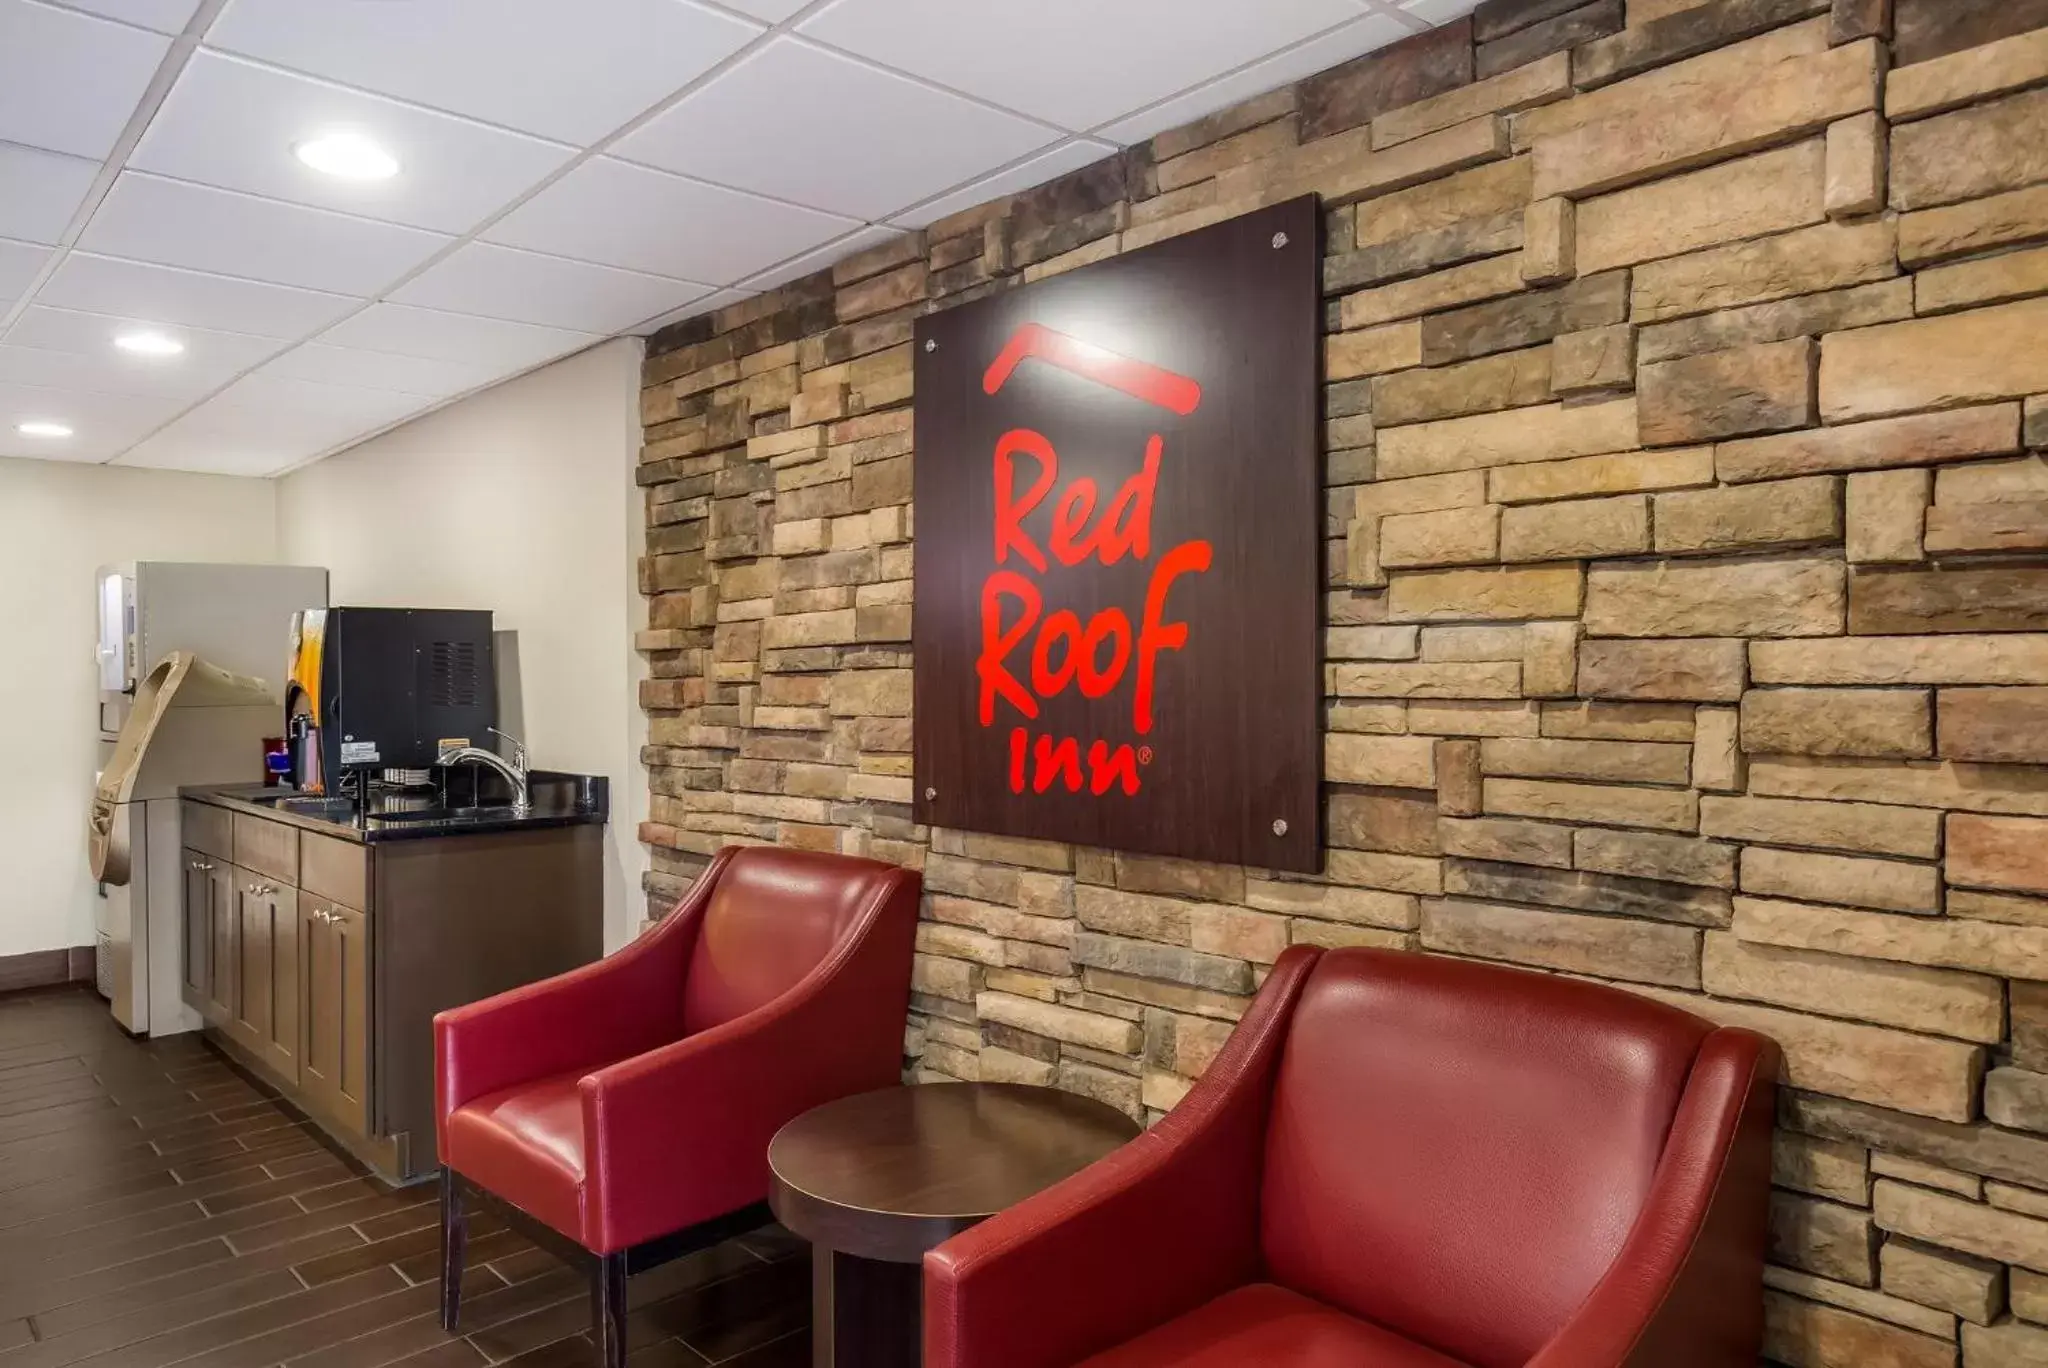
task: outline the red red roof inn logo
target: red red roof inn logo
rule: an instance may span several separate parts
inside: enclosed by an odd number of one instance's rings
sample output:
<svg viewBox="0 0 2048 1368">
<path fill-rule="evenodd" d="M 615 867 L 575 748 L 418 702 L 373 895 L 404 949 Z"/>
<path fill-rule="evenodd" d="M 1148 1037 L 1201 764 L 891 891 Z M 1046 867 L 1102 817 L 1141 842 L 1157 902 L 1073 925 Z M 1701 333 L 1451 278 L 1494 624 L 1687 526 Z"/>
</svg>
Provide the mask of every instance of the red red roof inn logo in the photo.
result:
<svg viewBox="0 0 2048 1368">
<path fill-rule="evenodd" d="M 891 430 L 854 464 L 844 513 L 861 514 L 865 491 L 891 488 L 894 472 L 863 474 L 863 461 L 907 461 L 912 484 L 911 537 L 833 553 L 835 570 L 866 578 L 820 593 L 820 606 L 852 606 L 857 641 L 823 651 L 790 651 L 776 662 L 793 670 L 899 670 L 906 662 L 894 636 L 910 575 L 912 690 L 905 715 L 833 716 L 869 773 L 910 778 L 909 812 L 876 807 L 876 834 L 937 827 L 936 850 L 967 832 L 1306 872 L 1321 867 L 1323 537 L 1336 506 L 1321 489 L 1321 209 L 1306 197 L 1038 280 L 990 279 L 967 287 L 973 299 L 911 320 L 912 428 L 907 459 Z M 878 320 L 851 325 L 830 350 L 873 348 L 893 334 Z"/>
<path fill-rule="evenodd" d="M 1162 434 L 1147 437 L 1141 468 L 1108 498 L 1093 479 L 1083 476 L 1062 482 L 1057 449 L 1043 433 L 1022 426 L 1003 433 L 993 449 L 993 565 L 980 590 L 980 650 L 976 663 L 979 725 L 986 728 L 1008 725 L 1008 782 L 1012 793 L 1043 793 L 1057 785 L 1073 793 L 1137 795 L 1151 748 L 1106 740 L 1032 732 L 1043 702 L 1074 688 L 1089 700 L 1107 696 L 1132 677 L 1131 729 L 1138 737 L 1150 736 L 1156 721 L 1153 705 L 1162 656 L 1186 646 L 1190 628 L 1171 616 L 1170 598 L 1176 579 L 1210 571 L 1215 555 L 1209 540 L 1187 539 L 1153 557 L 1153 512 L 1165 454 Z M 1186 418 L 1200 406 L 1203 391 L 1195 380 L 1032 323 L 1020 327 L 986 372 L 982 389 L 993 397 L 1026 360 L 1048 364 Z M 1141 604 L 1104 607 L 1084 621 L 1071 609 L 1045 613 L 1039 579 L 1092 559 L 1107 567 L 1128 557 L 1153 563 Z M 1024 527 L 1024 519 L 1051 499 L 1051 530 L 1043 545 Z"/>
</svg>

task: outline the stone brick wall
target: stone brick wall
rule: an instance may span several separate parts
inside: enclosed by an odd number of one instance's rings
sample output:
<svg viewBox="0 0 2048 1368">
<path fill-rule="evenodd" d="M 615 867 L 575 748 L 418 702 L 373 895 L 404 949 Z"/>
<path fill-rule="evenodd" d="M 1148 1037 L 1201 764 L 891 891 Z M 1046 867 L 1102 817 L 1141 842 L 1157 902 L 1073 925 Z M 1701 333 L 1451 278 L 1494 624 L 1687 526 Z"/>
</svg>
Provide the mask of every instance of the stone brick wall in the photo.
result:
<svg viewBox="0 0 2048 1368">
<path fill-rule="evenodd" d="M 1772 1358 L 1798 1366 L 2048 1364 L 2048 458 L 2048 0 L 1490 0 L 1470 20 L 1222 112 L 1055 183 L 975 210 L 653 340 L 645 373 L 652 808 L 650 901 L 666 904 L 721 843 L 759 841 L 863 853 L 923 867 L 930 892 L 906 1045 L 915 1076 L 1048 1081 L 1147 1115 L 1173 1106 L 1210 1061 L 1268 965 L 1289 943 L 1368 944 L 1480 957 L 1606 980 L 1778 1038 L 1788 1057 L 1769 1295 Z M 1327 871 L 1314 879 L 915 826 L 910 820 L 911 321 L 916 315 L 1106 257 L 1308 190 L 1327 202 Z"/>
</svg>

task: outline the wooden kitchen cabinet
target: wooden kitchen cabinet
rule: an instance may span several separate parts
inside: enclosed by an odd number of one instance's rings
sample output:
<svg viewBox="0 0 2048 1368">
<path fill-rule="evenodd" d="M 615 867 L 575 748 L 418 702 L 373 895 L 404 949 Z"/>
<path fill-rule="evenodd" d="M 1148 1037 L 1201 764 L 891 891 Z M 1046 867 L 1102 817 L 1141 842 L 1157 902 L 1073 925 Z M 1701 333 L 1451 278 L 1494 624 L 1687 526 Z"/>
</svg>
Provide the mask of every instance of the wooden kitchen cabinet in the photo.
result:
<svg viewBox="0 0 2048 1368">
<path fill-rule="evenodd" d="M 231 815 L 226 811 L 187 801 L 181 805 L 184 870 L 183 936 L 184 954 L 182 997 L 210 1026 L 225 1029 L 235 1016 L 237 998 L 237 950 L 240 932 L 237 892 L 251 877 L 232 864 Z"/>
<path fill-rule="evenodd" d="M 300 1001 L 303 1024 L 299 1080 L 308 1107 L 356 1134 L 370 1133 L 368 1074 L 371 998 L 368 976 L 370 923 L 365 912 L 340 904 L 319 902 L 308 890 L 302 897 L 299 929 Z"/>
<path fill-rule="evenodd" d="M 300 1049 L 299 936 L 298 890 L 278 883 L 273 875 L 241 870 L 247 881 L 237 890 L 239 933 L 236 958 L 238 997 L 228 1033 L 286 1082 L 298 1082 Z"/>
<path fill-rule="evenodd" d="M 204 1015 L 209 1022 L 225 1030 L 232 1024 L 239 1009 L 241 923 L 239 905 L 239 890 L 252 876 L 234 866 L 216 861 L 216 868 L 209 872 L 210 917 L 213 943 L 212 990 Z"/>
<path fill-rule="evenodd" d="M 240 937 L 238 889 L 252 877 L 219 857 L 188 847 L 183 852 L 184 883 L 181 988 L 184 1000 L 210 1024 L 223 1026 L 233 1019 L 239 999 L 236 981 Z"/>
<path fill-rule="evenodd" d="M 213 900 L 209 879 L 216 866 L 204 853 L 187 846 L 182 852 L 183 884 L 181 954 L 181 996 L 187 1004 L 204 1015 L 212 994 L 213 934 Z"/>
<path fill-rule="evenodd" d="M 205 1018 L 209 1040 L 268 1083 L 380 1176 L 401 1184 L 436 1172 L 432 1019 L 436 1012 L 588 963 L 602 954 L 603 820 L 420 839 L 370 839 L 345 824 L 265 812 L 241 791 L 193 790 L 185 796 L 185 993 Z"/>
</svg>

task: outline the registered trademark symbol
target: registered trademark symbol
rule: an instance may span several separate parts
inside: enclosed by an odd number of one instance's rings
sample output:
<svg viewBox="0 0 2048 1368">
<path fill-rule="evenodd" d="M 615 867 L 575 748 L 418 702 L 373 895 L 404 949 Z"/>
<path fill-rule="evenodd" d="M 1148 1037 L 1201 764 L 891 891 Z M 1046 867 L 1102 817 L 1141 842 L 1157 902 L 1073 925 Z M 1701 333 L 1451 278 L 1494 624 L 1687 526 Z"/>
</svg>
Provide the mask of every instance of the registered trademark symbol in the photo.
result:
<svg viewBox="0 0 2048 1368">
<path fill-rule="evenodd" d="M 1149 765 L 1153 759 L 1153 750 L 1148 746 L 1144 746 L 1139 749 L 1137 757 L 1140 765 Z"/>
</svg>

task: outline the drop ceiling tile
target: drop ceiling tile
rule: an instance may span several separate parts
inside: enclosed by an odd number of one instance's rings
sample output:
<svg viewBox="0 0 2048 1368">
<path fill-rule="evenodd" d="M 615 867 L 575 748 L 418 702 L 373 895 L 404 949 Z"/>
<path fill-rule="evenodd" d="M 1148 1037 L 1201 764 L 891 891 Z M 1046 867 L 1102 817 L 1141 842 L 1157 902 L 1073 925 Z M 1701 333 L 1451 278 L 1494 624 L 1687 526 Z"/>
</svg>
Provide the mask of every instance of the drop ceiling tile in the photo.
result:
<svg viewBox="0 0 2048 1368">
<path fill-rule="evenodd" d="M 441 399 L 497 382 L 508 372 L 498 367 L 312 343 L 296 347 L 266 364 L 256 375 L 294 379 Z"/>
<path fill-rule="evenodd" d="M 161 35 L 27 0 L 0 0 L 0 139 L 101 161 L 112 150 L 171 43 Z"/>
<path fill-rule="evenodd" d="M 618 333 L 654 313 L 680 307 L 711 292 L 711 286 L 622 270 L 485 243 L 466 244 L 394 293 L 392 300 L 455 312 L 604 334 Z"/>
<path fill-rule="evenodd" d="M 1058 131 L 785 36 L 748 57 L 613 147 L 614 155 L 667 170 L 859 218 L 878 219 L 1057 141 Z"/>
<path fill-rule="evenodd" d="M 38 303 L 153 322 L 287 339 L 303 337 L 359 306 L 359 300 L 341 295 L 274 285 L 209 273 L 135 262 L 75 251 L 67 256 L 38 294 Z"/>
<path fill-rule="evenodd" d="M 99 445 L 82 445 L 76 438 L 58 442 L 21 437 L 10 426 L 0 431 L 0 458 L 98 464 L 103 462 L 120 450 L 119 445 L 103 451 Z"/>
<path fill-rule="evenodd" d="M 49 248 L 34 244 L 4 240 L 0 240 L 0 312 L 4 312 L 7 303 L 19 297 L 30 285 L 50 254 Z"/>
<path fill-rule="evenodd" d="M 598 156 L 572 170 L 483 233 L 486 240 L 555 255 L 712 284 L 728 284 L 861 226 L 856 220 L 784 204 Z"/>
<path fill-rule="evenodd" d="M 1098 135 L 1126 146 L 1141 142 L 1166 129 L 1175 128 L 1259 94 L 1284 86 L 1412 35 L 1415 30 L 1387 14 L 1373 14 L 1101 128 Z"/>
<path fill-rule="evenodd" d="M 264 368 L 240 379 L 209 401 L 209 405 L 270 414 L 289 425 L 332 425 L 359 431 L 391 423 L 428 405 L 436 397 L 387 389 L 325 383 L 276 373 Z"/>
<path fill-rule="evenodd" d="M 1352 0 L 1170 0 L 1040 0 L 1017 6 L 966 5 L 954 0 L 841 0 L 799 25 L 800 32 L 848 51 L 1074 130 L 1093 128 L 1361 15 L 1363 7 Z"/>
<path fill-rule="evenodd" d="M 109 350 L 108 354 L 93 355 L 10 344 L 0 344 L 0 382 L 136 399 L 175 401 L 181 406 L 197 402 L 238 373 L 241 368 L 217 365 L 174 368 L 167 364 L 153 364 Z"/>
<path fill-rule="evenodd" d="M 416 227 L 459 233 L 467 231 L 566 163 L 575 149 L 201 50 L 195 55 L 135 149 L 128 166 L 184 180 Z M 301 163 L 292 151 L 297 143 L 335 131 L 364 136 L 396 157 L 402 169 L 386 181 L 352 181 L 325 175 Z M 400 13 L 405 7 L 377 3 L 369 8 Z M 322 7 L 358 10 L 358 4 Z"/>
<path fill-rule="evenodd" d="M 175 324 L 135 315 L 113 315 L 58 307 L 39 302 L 26 309 L 5 338 L 6 343 L 95 356 L 119 351 L 113 339 L 129 331 L 146 330 L 164 334 L 185 345 L 185 351 L 171 358 L 140 358 L 147 364 L 179 367 L 210 357 L 235 364 L 237 372 L 276 354 L 287 344 L 279 338 Z"/>
<path fill-rule="evenodd" d="M 812 0 L 721 0 L 729 8 L 738 10 L 767 23 L 778 23 L 796 14 L 810 4 Z"/>
<path fill-rule="evenodd" d="M 1400 7 L 1403 12 L 1432 25 L 1439 25 L 1462 17 L 1476 8 L 1479 0 L 1402 0 Z M 1387 4 L 1395 0 L 1386 0 Z"/>
<path fill-rule="evenodd" d="M 91 160 L 0 142 L 0 237 L 51 244 L 58 242 L 100 170 L 100 164 Z"/>
<path fill-rule="evenodd" d="M 60 0 L 64 7 L 84 11 L 172 35 L 181 33 L 199 6 L 200 0 Z"/>
<path fill-rule="evenodd" d="M 0 350 L 10 355 L 10 364 L 0 366 L 0 377 L 115 393 L 182 395 L 190 402 L 204 396 L 287 345 L 278 339 L 160 324 L 38 305 L 27 308 L 9 331 Z M 171 357 L 138 356 L 114 346 L 116 336 L 144 327 L 170 335 L 185 345 L 185 352 Z M 30 373 L 39 371 L 50 378 L 36 382 Z"/>
<path fill-rule="evenodd" d="M 327 330 L 318 340 L 324 344 L 492 367 L 505 374 L 528 368 L 601 340 L 598 335 L 381 302 Z"/>
<path fill-rule="evenodd" d="M 209 32 L 208 45 L 399 98 L 582 146 L 591 145 L 743 47 L 762 31 L 758 25 L 681 0 L 578 0 L 571 16 L 558 0 L 410 0 L 403 4 L 292 0 L 235 0 Z"/>
<path fill-rule="evenodd" d="M 437 402 L 425 396 L 321 384 L 259 373 L 243 379 L 124 453 L 118 464 L 253 476 L 269 476 L 382 430 Z"/>
<path fill-rule="evenodd" d="M 643 321 L 631 329 L 632 334 L 645 337 L 673 324 L 705 315 L 754 297 L 754 292 L 740 289 L 724 289 L 679 308 Z"/>
<path fill-rule="evenodd" d="M 903 235 L 902 231 L 882 225 L 870 225 L 739 282 L 741 288 L 753 293 L 760 293 L 827 268 L 842 259 Z"/>
<path fill-rule="evenodd" d="M 275 474 L 373 432 L 386 424 L 326 415 L 288 417 L 272 409 L 240 407 L 215 399 L 188 413 L 125 452 L 116 465 L 259 477 Z"/>
<path fill-rule="evenodd" d="M 177 413 L 186 401 L 164 397 L 128 396 L 16 384 L 0 380 L 0 457 L 88 461 L 107 460 Z M 65 423 L 75 431 L 72 437 L 59 439 L 31 438 L 18 433 L 17 424 L 26 421 L 51 421 Z"/>
<path fill-rule="evenodd" d="M 453 240 L 443 235 L 133 172 L 123 172 L 83 233 L 78 246 L 92 252 L 288 285 L 365 297 L 380 292 Z"/>
<path fill-rule="evenodd" d="M 909 229 L 922 228 L 949 215 L 1046 182 L 1115 154 L 1118 149 L 1111 144 L 1075 138 L 1011 168 L 972 182 L 890 217 L 892 225 Z"/>
<path fill-rule="evenodd" d="M 170 427 L 132 448 L 111 464 L 127 467 L 250 478 L 267 478 L 287 471 L 321 454 L 326 448 L 308 441 L 294 442 L 271 431 L 230 438 L 177 423 Z"/>
</svg>

